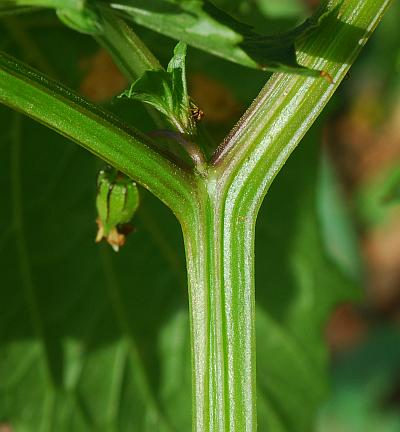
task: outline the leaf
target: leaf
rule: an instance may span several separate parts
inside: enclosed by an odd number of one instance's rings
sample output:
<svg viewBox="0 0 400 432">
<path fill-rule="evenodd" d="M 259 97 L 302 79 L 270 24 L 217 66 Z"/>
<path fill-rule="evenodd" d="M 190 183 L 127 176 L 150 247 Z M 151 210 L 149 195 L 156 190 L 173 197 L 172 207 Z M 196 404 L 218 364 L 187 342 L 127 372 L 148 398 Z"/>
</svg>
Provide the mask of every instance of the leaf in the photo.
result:
<svg viewBox="0 0 400 432">
<path fill-rule="evenodd" d="M 2 276 L 0 287 L 0 424 L 10 424 L 16 432 L 54 431 L 127 430 L 171 432 L 190 429 L 191 388 L 190 351 L 183 253 L 180 229 L 174 217 L 162 204 L 143 191 L 142 202 L 134 221 L 137 230 L 116 258 L 107 245 L 94 244 L 96 232 L 96 177 L 100 164 L 94 157 L 66 139 L 24 117 L 0 107 L 0 190 L 5 201 L 0 210 L 0 269 Z M 33 42 L 43 41 L 34 48 L 56 63 L 68 77 L 70 85 L 77 85 L 78 59 L 88 52 L 87 44 L 89 40 L 58 25 L 29 34 Z M 146 120 L 138 109 L 125 115 L 137 124 Z M 51 56 L 51 51 L 64 45 L 73 49 L 63 51 L 63 57 Z"/>
<path fill-rule="evenodd" d="M 151 105 L 163 114 L 177 131 L 189 135 L 194 135 L 196 128 L 195 122 L 191 110 L 191 102 L 189 98 L 187 90 L 185 66 L 186 48 L 186 44 L 180 41 L 174 49 L 174 55 L 168 65 L 167 71 L 163 70 L 151 70 L 147 71 L 137 80 L 132 84 L 129 90 L 125 91 L 122 95 L 132 99 L 135 99 Z"/>
<path fill-rule="evenodd" d="M 296 57 L 295 43 L 297 39 L 303 37 L 318 26 L 325 15 L 320 12 L 296 28 L 286 33 L 269 36 L 256 33 L 251 27 L 238 21 L 215 6 L 207 0 L 185 0 L 181 1 L 165 0 L 156 0 L 149 3 L 142 0 L 118 0 L 114 2 L 103 1 L 110 7 L 121 12 L 126 18 L 155 31 L 184 42 L 213 54 L 249 67 L 265 70 L 295 73 L 315 77 L 320 76 L 321 71 L 307 69 L 298 64 Z"/>
<path fill-rule="evenodd" d="M 362 283 L 364 277 L 358 241 L 354 223 L 349 216 L 349 210 L 345 204 L 343 197 L 343 192 L 332 163 L 327 154 L 323 154 L 320 164 L 320 169 L 317 186 L 317 205 L 320 222 L 322 237 L 328 254 L 349 277 Z"/>
<path fill-rule="evenodd" d="M 102 34 L 101 33 L 103 29 L 102 23 L 99 16 L 93 9 L 86 8 L 82 10 L 64 9 L 57 9 L 57 15 L 60 20 L 66 25 L 71 28 L 82 33 L 94 35 Z"/>
<path fill-rule="evenodd" d="M 360 186 L 356 195 L 357 211 L 362 223 L 367 226 L 371 226 L 383 224 L 389 220 L 392 214 L 394 216 L 396 209 L 398 212 L 400 201 L 400 167 L 397 163 L 386 169 Z"/>
<path fill-rule="evenodd" d="M 35 8 L 27 6 L 25 8 L 24 6 L 0 5 L 0 16 L 16 15 L 33 11 Z"/>
<path fill-rule="evenodd" d="M 61 9 L 74 11 L 83 11 L 85 4 L 86 0 L 1 0 L 0 9 L 0 16 L 5 13 L 5 15 L 29 12 L 39 8 L 48 8 Z"/>
<path fill-rule="evenodd" d="M 252 27 L 237 20 L 215 6 L 207 0 L 154 0 L 150 3 L 140 0 L 118 0 L 114 3 L 107 0 L 99 0 L 83 10 L 84 4 L 81 0 L 70 0 L 64 3 L 57 0 L 38 0 L 32 3 L 39 7 L 53 7 L 59 10 L 60 18 L 68 25 L 79 31 L 95 34 L 101 31 L 101 25 L 96 18 L 93 6 L 104 6 L 121 12 L 126 18 L 160 33 L 182 41 L 228 60 L 236 62 L 242 65 L 266 71 L 294 73 L 312 77 L 327 76 L 323 71 L 305 68 L 298 63 L 296 56 L 296 41 L 306 36 L 320 25 L 323 19 L 336 11 L 324 11 L 323 7 L 313 16 L 297 27 L 285 33 L 270 35 L 261 34 L 254 31 Z M 6 5 L 25 5 L 24 0 L 10 1 Z"/>
<path fill-rule="evenodd" d="M 156 31 L 245 66 L 263 70 L 293 73 L 316 77 L 321 76 L 321 71 L 309 69 L 301 66 L 297 61 L 295 44 L 297 39 L 303 37 L 318 26 L 325 14 L 318 13 L 313 17 L 291 31 L 276 35 L 268 36 L 255 32 L 252 27 L 237 20 L 217 7 L 207 0 L 153 0 L 150 4 L 141 0 L 120 0 L 116 2 L 111 2 L 107 0 L 98 0 L 98 6 L 102 3 L 110 8 L 122 11 L 123 15 L 137 23 Z M 33 2 L 27 2 L 23 0 L 8 0 L 7 5 L 32 5 L 39 7 L 55 7 L 58 11 L 60 19 L 67 25 L 81 32 L 92 34 L 98 34 L 101 30 L 101 26 L 92 7 L 95 3 L 83 9 L 84 3 L 80 0 L 61 1 L 57 0 L 38 0 Z"/>
<path fill-rule="evenodd" d="M 135 220 L 137 231 L 116 258 L 107 245 L 95 245 L 95 203 L 97 162 L 92 156 L 41 126 L 2 109 L 2 131 L 7 130 L 6 124 L 13 126 L 11 138 L 2 142 L 0 187 L 6 204 L 1 211 L 0 253 L 2 277 L 0 300 L 0 420 L 11 424 L 15 430 L 33 431 L 45 429 L 58 431 L 117 430 L 164 431 L 187 430 L 190 419 L 190 350 L 186 306 L 187 301 L 183 278 L 184 265 L 179 227 L 171 214 L 159 203 L 147 194 Z M 174 409 L 178 403 L 183 412 Z M 187 367 L 184 374 L 182 364 Z"/>
<path fill-rule="evenodd" d="M 335 432 L 339 430 L 345 432 L 373 432 L 377 431 L 390 432 L 397 432 L 400 428 L 400 416 L 398 408 L 399 379 L 398 370 L 400 359 L 400 335 L 396 326 L 383 325 L 379 328 L 372 330 L 365 340 L 349 351 L 341 354 L 336 360 L 333 370 L 333 378 L 332 393 L 329 399 L 324 405 L 319 417 L 318 432 Z"/>
</svg>

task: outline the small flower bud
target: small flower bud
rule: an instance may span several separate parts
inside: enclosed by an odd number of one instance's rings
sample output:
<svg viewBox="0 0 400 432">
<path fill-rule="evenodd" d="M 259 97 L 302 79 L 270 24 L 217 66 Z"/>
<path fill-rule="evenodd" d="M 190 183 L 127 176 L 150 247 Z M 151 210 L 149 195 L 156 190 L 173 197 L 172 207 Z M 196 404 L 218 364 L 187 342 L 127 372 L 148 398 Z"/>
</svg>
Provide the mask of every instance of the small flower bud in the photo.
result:
<svg viewBox="0 0 400 432">
<path fill-rule="evenodd" d="M 124 245 L 126 235 L 134 229 L 129 223 L 134 215 L 139 205 L 139 192 L 135 182 L 126 176 L 113 169 L 107 169 L 99 172 L 97 183 L 98 190 L 97 192 L 96 205 L 98 213 L 98 217 L 97 221 L 98 227 L 96 242 L 100 242 L 104 237 L 116 252 L 120 247 Z"/>
</svg>

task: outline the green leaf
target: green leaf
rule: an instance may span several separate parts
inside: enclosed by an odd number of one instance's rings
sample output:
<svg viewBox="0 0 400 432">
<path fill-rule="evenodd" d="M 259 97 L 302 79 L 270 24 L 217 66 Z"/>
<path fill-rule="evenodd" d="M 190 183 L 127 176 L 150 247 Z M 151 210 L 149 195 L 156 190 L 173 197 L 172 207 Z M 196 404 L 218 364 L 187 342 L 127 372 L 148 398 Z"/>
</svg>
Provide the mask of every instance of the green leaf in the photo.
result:
<svg viewBox="0 0 400 432">
<path fill-rule="evenodd" d="M 113 2 L 106 0 L 93 1 L 92 6 L 104 6 L 121 12 L 123 16 L 141 25 L 163 34 L 182 41 L 211 53 L 242 65 L 262 70 L 293 73 L 316 77 L 321 76 L 321 71 L 309 69 L 300 65 L 297 60 L 296 53 L 296 41 L 306 36 L 320 25 L 323 20 L 327 15 L 323 7 L 313 16 L 297 27 L 285 33 L 270 35 L 258 33 L 249 25 L 242 23 L 215 6 L 207 0 L 155 0 L 150 3 L 139 0 L 120 0 Z M 79 31 L 91 33 L 96 33 L 100 32 L 99 25 L 94 16 L 92 7 L 86 9 L 83 0 L 9 0 L 6 5 L 50 7 L 60 10 L 60 17 L 68 25 Z"/>
<path fill-rule="evenodd" d="M 135 99 L 151 105 L 163 114 L 168 120 L 174 129 L 184 134 L 193 135 L 196 129 L 195 121 L 191 111 L 191 102 L 189 98 L 187 90 L 185 66 L 186 48 L 186 44 L 180 41 L 174 49 L 174 55 L 168 65 L 167 70 L 151 70 L 147 71 L 137 80 L 132 84 L 129 90 L 125 91 L 122 95 L 132 99 Z"/>
<path fill-rule="evenodd" d="M 256 3 L 261 12 L 267 16 L 284 18 L 291 17 L 295 17 L 299 15 L 304 13 L 306 8 L 306 4 L 300 0 L 256 0 Z"/>
<path fill-rule="evenodd" d="M 118 257 L 105 245 L 95 245 L 96 227 L 96 180 L 98 169 L 103 165 L 89 153 L 47 128 L 0 106 L 0 187 L 5 203 L 0 209 L 0 271 L 2 275 L 0 287 L 0 424 L 9 423 L 15 432 L 58 431 L 126 430 L 171 432 L 190 429 L 191 388 L 189 331 L 183 257 L 180 228 L 169 210 L 153 197 L 143 191 L 141 205 L 135 218 L 136 231 Z M 73 86 L 77 84 L 78 60 L 88 53 L 87 39 L 60 26 L 35 30 L 33 41 L 42 40 L 34 47 L 56 62 Z M 135 124 L 144 123 L 143 111 L 135 110 L 124 115 Z M 74 50 L 65 50 L 60 58 L 49 54 L 70 43 Z"/>
<path fill-rule="evenodd" d="M 2 0 L 1 8 L 24 7 L 39 7 L 59 9 L 83 10 L 85 5 L 86 0 Z"/>
<path fill-rule="evenodd" d="M 367 226 L 373 226 L 385 223 L 395 211 L 399 209 L 400 199 L 400 166 L 396 164 L 384 170 L 373 178 L 370 179 L 360 186 L 356 194 L 357 211 L 362 223 Z"/>
<path fill-rule="evenodd" d="M 325 246 L 329 255 L 350 278 L 362 282 L 364 277 L 358 241 L 354 223 L 350 218 L 350 212 L 345 203 L 343 197 L 343 191 L 339 180 L 336 175 L 334 167 L 328 156 L 324 154 L 320 163 L 320 170 L 319 174 L 317 195 L 318 201 L 318 212 L 320 220 L 321 231 Z"/>
<path fill-rule="evenodd" d="M 26 7 L 22 6 L 16 6 L 0 5 L 0 16 L 16 15 L 33 11 L 35 8 L 27 6 Z"/>
<path fill-rule="evenodd" d="M 400 334 L 396 326 L 384 325 L 369 332 L 366 340 L 338 356 L 333 368 L 332 393 L 320 413 L 317 432 L 335 432 L 339 430 L 345 432 L 396 432 L 400 430 L 400 414 L 398 408 L 398 398 L 399 386 L 398 367 L 400 360 Z"/>
<path fill-rule="evenodd" d="M 101 34 L 103 29 L 101 21 L 99 16 L 93 9 L 86 8 L 82 10 L 64 9 L 58 9 L 57 14 L 58 18 L 66 25 L 77 31 L 87 34 L 96 35 Z"/>
<path fill-rule="evenodd" d="M 2 277 L 0 297 L 0 422 L 10 423 L 15 431 L 55 430 L 59 431 L 118 430 L 159 431 L 190 430 L 190 354 L 186 291 L 184 284 L 184 262 L 179 227 L 171 213 L 158 201 L 146 194 L 136 219 L 137 231 L 117 257 L 107 246 L 95 244 L 95 205 L 97 161 L 93 156 L 42 126 L 18 115 L 1 109 L 1 124 L 6 138 L 1 141 L 1 165 L 0 186 L 5 204 L 0 213 L 0 258 Z"/>
<path fill-rule="evenodd" d="M 256 33 L 251 27 L 236 20 L 206 0 L 185 0 L 181 1 L 157 0 L 150 3 L 139 0 L 118 0 L 114 2 L 103 2 L 114 9 L 120 11 L 126 18 L 160 33 L 182 41 L 213 54 L 249 67 L 272 71 L 281 71 L 319 77 L 320 71 L 308 69 L 299 65 L 296 58 L 295 45 L 297 39 L 303 37 L 318 26 L 323 16 L 320 12 L 296 28 L 286 33 L 269 36 Z"/>
</svg>

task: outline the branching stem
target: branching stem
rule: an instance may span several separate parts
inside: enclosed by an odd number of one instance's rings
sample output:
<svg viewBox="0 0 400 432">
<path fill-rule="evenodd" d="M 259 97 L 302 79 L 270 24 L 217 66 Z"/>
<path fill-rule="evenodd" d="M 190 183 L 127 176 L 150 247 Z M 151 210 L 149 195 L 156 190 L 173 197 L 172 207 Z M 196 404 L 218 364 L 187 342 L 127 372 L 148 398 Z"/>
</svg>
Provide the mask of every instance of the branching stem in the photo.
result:
<svg viewBox="0 0 400 432">
<path fill-rule="evenodd" d="M 193 206 L 192 192 L 194 181 L 188 167 L 177 165 L 156 151 L 148 137 L 127 126 L 110 114 L 85 100 L 71 91 L 7 55 L 0 52 L 0 102 L 26 114 L 79 144 L 129 176 L 145 187 L 170 207 L 180 220 L 189 208 Z"/>
<path fill-rule="evenodd" d="M 198 432 L 256 432 L 256 416 L 254 277 L 254 243 L 255 223 L 259 207 L 273 179 L 334 92 L 391 2 L 387 0 L 330 0 L 324 6 L 338 11 L 299 46 L 299 61 L 306 66 L 325 71 L 333 77 L 333 84 L 325 80 L 292 75 L 275 74 L 215 154 L 210 164 L 204 167 L 204 159 L 185 145 L 196 164 L 203 166 L 201 175 L 164 157 L 153 148 L 151 140 L 85 101 L 70 91 L 5 55 L 0 54 L 0 102 L 25 113 L 71 139 L 103 159 L 147 188 L 171 208 L 181 222 L 186 249 L 190 303 L 193 383 L 193 431 Z M 139 73 L 137 65 L 130 71 L 132 63 L 120 61 L 129 73 Z M 137 60 L 140 65 L 152 60 L 145 56 Z"/>
</svg>

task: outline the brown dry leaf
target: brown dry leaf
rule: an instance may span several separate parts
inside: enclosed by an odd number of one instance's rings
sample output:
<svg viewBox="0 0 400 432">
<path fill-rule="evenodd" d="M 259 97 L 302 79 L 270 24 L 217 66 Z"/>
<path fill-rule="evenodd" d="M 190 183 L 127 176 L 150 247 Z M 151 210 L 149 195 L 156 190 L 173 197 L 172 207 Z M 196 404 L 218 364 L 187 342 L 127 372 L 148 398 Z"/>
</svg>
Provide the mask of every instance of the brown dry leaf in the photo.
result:
<svg viewBox="0 0 400 432">
<path fill-rule="evenodd" d="M 203 74 L 197 73 L 199 74 L 194 74 L 189 77 L 190 94 L 195 102 L 201 109 L 204 113 L 204 120 L 209 122 L 218 123 L 224 123 L 236 117 L 238 117 L 241 112 L 241 107 L 239 103 L 234 97 L 231 91 L 220 82 Z"/>
<path fill-rule="evenodd" d="M 110 55 L 105 50 L 101 49 L 93 56 L 82 60 L 80 66 L 86 73 L 80 85 L 80 91 L 82 95 L 94 102 L 103 102 L 120 93 L 128 86 L 128 82 L 115 65 Z"/>
</svg>

